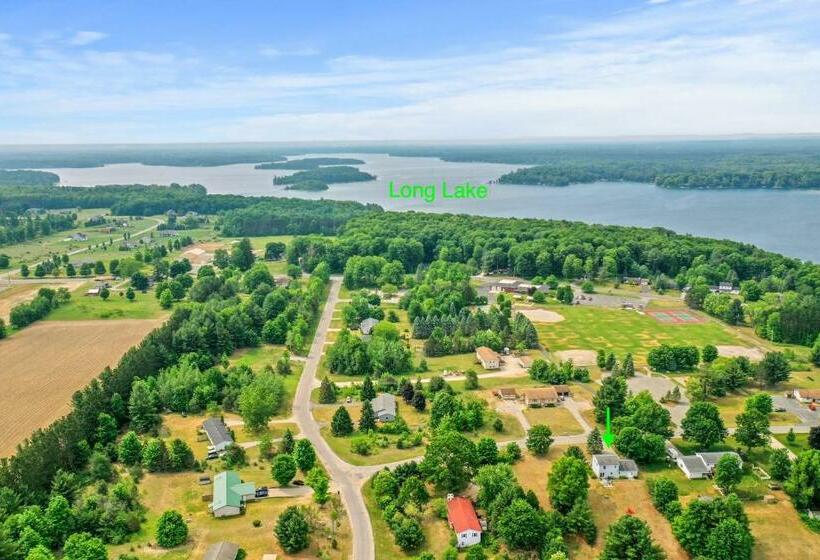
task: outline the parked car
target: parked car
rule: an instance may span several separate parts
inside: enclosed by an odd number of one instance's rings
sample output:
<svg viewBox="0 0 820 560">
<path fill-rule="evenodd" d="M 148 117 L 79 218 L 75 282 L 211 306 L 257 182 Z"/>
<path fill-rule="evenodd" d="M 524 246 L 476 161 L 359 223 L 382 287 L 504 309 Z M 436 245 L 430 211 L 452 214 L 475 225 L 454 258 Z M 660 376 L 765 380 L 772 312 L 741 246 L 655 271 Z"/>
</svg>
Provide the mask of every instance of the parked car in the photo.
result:
<svg viewBox="0 0 820 560">
<path fill-rule="evenodd" d="M 219 455 L 218 454 L 215 450 L 211 450 L 213 451 L 208 451 L 206 458 L 206 460 L 212 460 L 217 459 Z"/>
<path fill-rule="evenodd" d="M 267 486 L 264 486 L 256 488 L 255 492 L 255 496 L 256 498 L 267 497 L 269 492 Z"/>
<path fill-rule="evenodd" d="M 297 480 L 299 479 L 291 481 L 293 482 L 291 483 L 296 486 L 304 486 L 305 484 L 306 483 L 302 480 Z"/>
<path fill-rule="evenodd" d="M 776 407 L 775 410 L 775 412 L 782 413 L 782 412 L 786 412 L 786 408 L 782 407 Z"/>
<path fill-rule="evenodd" d="M 346 403 L 350 403 L 352 402 L 352 398 L 351 396 L 347 396 L 346 401 Z"/>
</svg>

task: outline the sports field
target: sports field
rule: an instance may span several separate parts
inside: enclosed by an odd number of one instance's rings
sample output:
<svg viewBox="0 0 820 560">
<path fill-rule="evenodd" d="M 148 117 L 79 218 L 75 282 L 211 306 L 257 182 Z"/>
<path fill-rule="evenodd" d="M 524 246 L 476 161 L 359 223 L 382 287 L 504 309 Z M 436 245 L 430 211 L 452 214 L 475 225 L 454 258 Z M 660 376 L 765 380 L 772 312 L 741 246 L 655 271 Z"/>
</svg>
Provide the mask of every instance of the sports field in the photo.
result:
<svg viewBox="0 0 820 560">
<path fill-rule="evenodd" d="M 151 330 L 162 322 L 157 320 L 124 320 L 113 323 L 106 321 L 42 321 L 26 328 L 8 339 L 0 340 L 0 387 L 4 387 L 0 394 L 0 456 L 6 456 L 13 452 L 17 445 L 36 429 L 46 426 L 69 411 L 72 393 L 82 388 L 106 366 L 114 366 L 128 349 L 137 343 Z"/>
<path fill-rule="evenodd" d="M 613 351 L 621 360 L 628 351 L 632 353 L 637 363 L 644 365 L 648 351 L 652 348 L 664 343 L 675 345 L 693 345 L 701 347 L 707 344 L 749 346 L 746 342 L 720 325 L 717 321 L 708 318 L 698 323 L 664 323 L 651 316 L 627 310 L 588 306 L 550 305 L 546 307 L 564 315 L 564 321 L 552 323 L 535 323 L 539 336 L 539 340 L 546 349 L 553 352 L 565 350 L 594 350 L 603 349 L 608 352 Z"/>
<path fill-rule="evenodd" d="M 647 311 L 646 313 L 661 323 L 668 324 L 681 324 L 700 323 L 704 321 L 701 317 L 694 313 L 687 310 L 672 309 L 674 310 L 656 311 Z"/>
</svg>

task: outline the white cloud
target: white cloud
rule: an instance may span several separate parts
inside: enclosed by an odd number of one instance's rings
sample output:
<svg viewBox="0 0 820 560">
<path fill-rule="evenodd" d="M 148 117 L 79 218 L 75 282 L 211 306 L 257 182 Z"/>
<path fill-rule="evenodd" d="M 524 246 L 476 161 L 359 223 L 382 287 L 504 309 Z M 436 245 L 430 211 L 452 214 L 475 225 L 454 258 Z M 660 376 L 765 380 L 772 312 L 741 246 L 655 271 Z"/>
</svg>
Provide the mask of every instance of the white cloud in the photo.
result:
<svg viewBox="0 0 820 560">
<path fill-rule="evenodd" d="M 77 31 L 68 41 L 69 44 L 75 46 L 83 46 L 100 41 L 108 36 L 106 33 L 94 31 Z"/>
<path fill-rule="evenodd" d="M 748 3 L 690 0 L 624 12 L 605 20 L 578 25 L 560 34 L 498 50 L 478 51 L 457 56 L 381 57 L 363 53 L 334 57 L 318 70 L 273 72 L 261 67 L 215 65 L 211 57 L 183 57 L 165 52 L 61 49 L 58 40 L 28 48 L 9 39 L 0 44 L 0 142 L 19 142 L 23 138 L 84 142 L 143 141 L 343 140 L 504 139 L 562 136 L 597 136 L 820 132 L 820 106 L 816 101 L 820 85 L 820 43 L 813 31 L 820 21 L 817 1 Z M 258 53 L 266 57 L 309 56 L 317 52 L 307 48 L 284 50 L 265 45 Z"/>
<path fill-rule="evenodd" d="M 320 51 L 317 49 L 309 47 L 290 49 L 285 50 L 269 46 L 264 46 L 259 49 L 258 52 L 262 57 L 273 58 L 291 56 L 298 57 L 318 55 Z"/>
</svg>

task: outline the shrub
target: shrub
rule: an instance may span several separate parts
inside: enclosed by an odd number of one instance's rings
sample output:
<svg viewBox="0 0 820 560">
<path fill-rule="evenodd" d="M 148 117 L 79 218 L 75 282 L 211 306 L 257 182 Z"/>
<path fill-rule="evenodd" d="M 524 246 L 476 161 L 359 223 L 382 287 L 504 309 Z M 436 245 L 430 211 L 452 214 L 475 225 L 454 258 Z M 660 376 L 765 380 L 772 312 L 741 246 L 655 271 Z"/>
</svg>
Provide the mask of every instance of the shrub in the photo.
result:
<svg viewBox="0 0 820 560">
<path fill-rule="evenodd" d="M 156 539 L 158 544 L 164 548 L 170 548 L 181 545 L 187 540 L 188 532 L 188 528 L 180 513 L 173 510 L 168 510 L 163 513 L 158 522 L 156 532 Z"/>
</svg>

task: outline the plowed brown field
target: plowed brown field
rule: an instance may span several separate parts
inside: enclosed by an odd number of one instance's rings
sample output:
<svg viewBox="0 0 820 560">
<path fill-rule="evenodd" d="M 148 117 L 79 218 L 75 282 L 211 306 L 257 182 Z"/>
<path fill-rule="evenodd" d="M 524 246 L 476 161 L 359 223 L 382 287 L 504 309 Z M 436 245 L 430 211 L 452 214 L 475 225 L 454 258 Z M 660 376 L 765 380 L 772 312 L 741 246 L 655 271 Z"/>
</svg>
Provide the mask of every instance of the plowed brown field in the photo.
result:
<svg viewBox="0 0 820 560">
<path fill-rule="evenodd" d="M 8 339 L 0 340 L 0 456 L 7 456 L 14 452 L 16 446 L 38 428 L 46 427 L 53 421 L 69 412 L 72 394 L 98 375 L 105 366 L 114 366 L 128 349 L 139 342 L 149 331 L 161 324 L 161 320 L 120 320 L 116 321 L 42 321 L 26 328 Z"/>
</svg>

